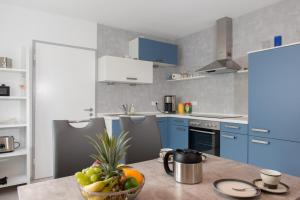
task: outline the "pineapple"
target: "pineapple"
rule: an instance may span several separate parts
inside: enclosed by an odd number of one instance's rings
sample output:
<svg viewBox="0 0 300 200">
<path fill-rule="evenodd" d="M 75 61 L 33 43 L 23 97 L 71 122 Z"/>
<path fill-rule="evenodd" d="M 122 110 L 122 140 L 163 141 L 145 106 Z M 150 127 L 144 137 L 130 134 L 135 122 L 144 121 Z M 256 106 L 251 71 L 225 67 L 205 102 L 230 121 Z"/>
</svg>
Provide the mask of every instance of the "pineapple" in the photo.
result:
<svg viewBox="0 0 300 200">
<path fill-rule="evenodd" d="M 109 178 L 113 176 L 121 176 L 121 172 L 117 168 L 120 160 L 125 156 L 126 152 L 129 147 L 128 143 L 130 139 L 131 138 L 127 138 L 128 132 L 123 132 L 117 137 L 112 136 L 112 137 L 109 136 L 106 130 L 101 134 L 97 134 L 95 139 L 90 137 L 89 138 L 89 139 L 91 143 L 94 147 L 97 153 L 90 156 L 95 160 L 100 162 L 100 166 L 103 170 L 103 174 L 105 174 L 106 178 Z"/>
</svg>

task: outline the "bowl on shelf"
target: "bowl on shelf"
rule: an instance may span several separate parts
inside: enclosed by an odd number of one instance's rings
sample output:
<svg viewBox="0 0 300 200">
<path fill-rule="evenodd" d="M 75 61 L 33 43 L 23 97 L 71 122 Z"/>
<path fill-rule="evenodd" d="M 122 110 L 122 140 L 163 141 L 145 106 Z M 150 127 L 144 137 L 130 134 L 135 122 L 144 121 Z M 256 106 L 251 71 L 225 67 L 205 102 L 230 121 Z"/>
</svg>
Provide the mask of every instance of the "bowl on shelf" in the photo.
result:
<svg viewBox="0 0 300 200">
<path fill-rule="evenodd" d="M 86 191 L 83 187 L 78 184 L 80 189 L 80 191 L 85 200 L 134 200 L 138 195 L 144 186 L 145 180 L 144 174 L 143 176 L 144 178 L 142 183 L 137 187 L 122 191 L 114 192 L 90 192 Z"/>
</svg>

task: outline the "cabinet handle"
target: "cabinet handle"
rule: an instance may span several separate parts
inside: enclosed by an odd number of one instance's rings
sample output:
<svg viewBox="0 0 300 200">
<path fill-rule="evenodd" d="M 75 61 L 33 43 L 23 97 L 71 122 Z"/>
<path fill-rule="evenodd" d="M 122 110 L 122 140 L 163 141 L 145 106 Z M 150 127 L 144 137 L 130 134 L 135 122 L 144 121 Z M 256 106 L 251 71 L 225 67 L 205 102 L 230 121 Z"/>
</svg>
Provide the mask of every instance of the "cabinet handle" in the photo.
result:
<svg viewBox="0 0 300 200">
<path fill-rule="evenodd" d="M 222 134 L 222 137 L 230 139 L 234 139 L 233 140 L 237 138 L 234 136 L 226 135 Z"/>
<path fill-rule="evenodd" d="M 127 80 L 138 80 L 138 78 L 134 77 L 126 77 Z"/>
<path fill-rule="evenodd" d="M 266 141 L 253 139 L 251 141 L 252 143 L 261 144 L 267 145 L 271 143 L 268 141 Z"/>
<path fill-rule="evenodd" d="M 241 128 L 238 126 L 229 125 L 225 125 L 226 128 L 237 129 Z"/>
<path fill-rule="evenodd" d="M 264 133 L 268 133 L 271 131 L 264 129 L 262 129 L 252 128 L 251 131 L 256 132 Z"/>
</svg>

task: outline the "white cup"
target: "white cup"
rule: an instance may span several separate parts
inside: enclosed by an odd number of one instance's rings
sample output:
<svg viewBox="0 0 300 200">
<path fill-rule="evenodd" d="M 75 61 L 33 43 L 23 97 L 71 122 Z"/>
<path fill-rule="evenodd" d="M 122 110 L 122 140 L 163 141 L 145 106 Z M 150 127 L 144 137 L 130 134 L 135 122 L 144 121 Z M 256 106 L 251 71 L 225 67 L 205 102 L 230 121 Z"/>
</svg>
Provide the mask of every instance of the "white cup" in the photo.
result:
<svg viewBox="0 0 300 200">
<path fill-rule="evenodd" d="M 264 169 L 260 170 L 260 175 L 263 182 L 265 186 L 269 188 L 276 189 L 278 184 L 280 183 L 281 178 L 282 174 L 280 172 L 273 170 L 267 169 Z"/>
<path fill-rule="evenodd" d="M 160 150 L 159 157 L 163 160 L 167 152 L 172 151 L 174 150 L 170 148 L 163 148 Z"/>
</svg>

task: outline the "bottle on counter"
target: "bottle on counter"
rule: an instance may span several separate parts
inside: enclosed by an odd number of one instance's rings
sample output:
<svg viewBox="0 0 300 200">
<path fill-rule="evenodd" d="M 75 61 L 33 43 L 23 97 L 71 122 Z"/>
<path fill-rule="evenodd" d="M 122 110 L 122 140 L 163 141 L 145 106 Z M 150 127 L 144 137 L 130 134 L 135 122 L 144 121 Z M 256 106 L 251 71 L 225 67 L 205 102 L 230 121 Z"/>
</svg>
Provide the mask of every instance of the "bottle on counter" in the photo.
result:
<svg viewBox="0 0 300 200">
<path fill-rule="evenodd" d="M 184 114 L 184 103 L 180 102 L 178 104 L 178 110 L 177 108 L 178 114 Z"/>
<path fill-rule="evenodd" d="M 184 110 L 186 114 L 191 114 L 192 112 L 192 103 L 190 102 L 186 102 L 184 105 Z"/>
</svg>

